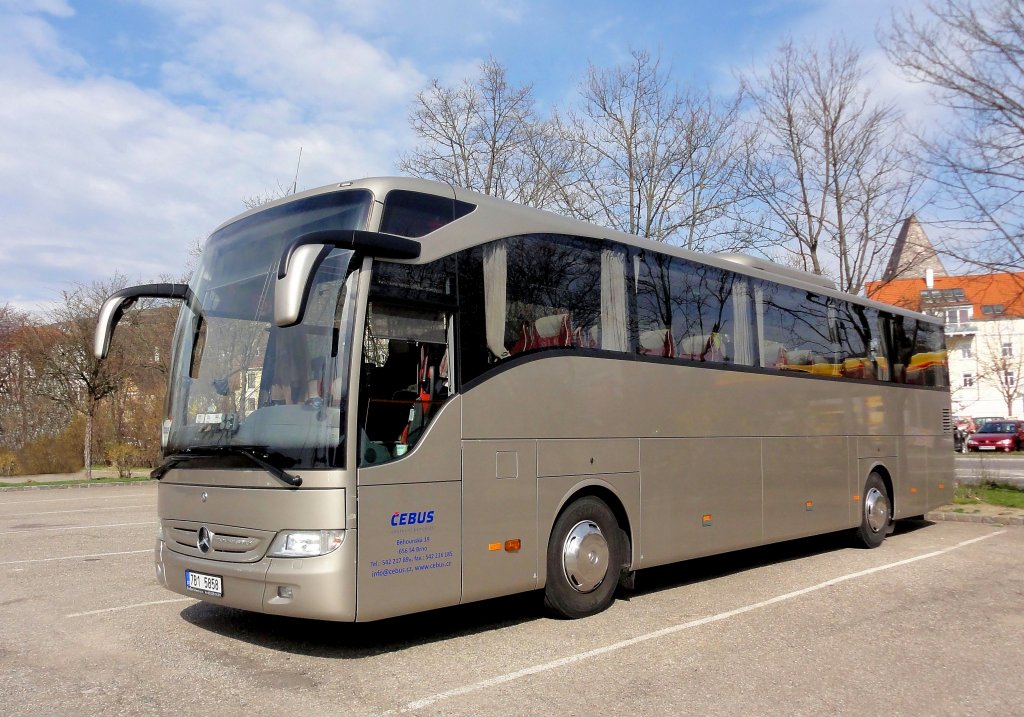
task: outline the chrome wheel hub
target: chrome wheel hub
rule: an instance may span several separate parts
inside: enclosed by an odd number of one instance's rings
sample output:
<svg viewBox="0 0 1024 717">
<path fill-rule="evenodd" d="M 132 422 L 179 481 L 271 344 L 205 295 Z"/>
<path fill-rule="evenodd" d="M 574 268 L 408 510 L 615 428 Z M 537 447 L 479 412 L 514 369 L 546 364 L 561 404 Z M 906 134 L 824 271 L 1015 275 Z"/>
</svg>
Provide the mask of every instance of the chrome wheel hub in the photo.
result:
<svg viewBox="0 0 1024 717">
<path fill-rule="evenodd" d="M 589 593 L 601 585 L 607 574 L 610 555 L 608 542 L 597 524 L 592 521 L 586 520 L 578 523 L 570 530 L 563 545 L 562 556 L 562 564 L 565 575 L 570 585 L 579 593 Z"/>
<path fill-rule="evenodd" d="M 889 521 L 891 509 L 887 498 L 884 493 L 873 487 L 870 489 L 865 497 L 864 508 L 866 521 L 871 531 L 875 533 L 879 533 L 885 529 Z"/>
</svg>

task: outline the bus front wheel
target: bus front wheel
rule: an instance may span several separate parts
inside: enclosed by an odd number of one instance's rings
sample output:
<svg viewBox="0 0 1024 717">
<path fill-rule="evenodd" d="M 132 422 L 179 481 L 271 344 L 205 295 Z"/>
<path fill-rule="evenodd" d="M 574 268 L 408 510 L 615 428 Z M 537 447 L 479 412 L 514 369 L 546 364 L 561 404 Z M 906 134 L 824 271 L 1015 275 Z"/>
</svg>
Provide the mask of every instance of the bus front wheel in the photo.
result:
<svg viewBox="0 0 1024 717">
<path fill-rule="evenodd" d="M 547 552 L 547 576 L 544 601 L 547 608 L 557 615 L 571 619 L 589 616 L 605 610 L 612 602 L 624 560 L 623 534 L 613 513 L 605 502 L 594 496 L 585 496 L 570 504 L 559 516 L 553 528 Z"/>
<path fill-rule="evenodd" d="M 892 529 L 893 514 L 891 499 L 884 481 L 877 473 L 871 473 L 866 482 L 862 498 L 861 523 L 856 532 L 858 541 L 867 548 L 875 548 L 881 545 L 887 535 Z"/>
</svg>

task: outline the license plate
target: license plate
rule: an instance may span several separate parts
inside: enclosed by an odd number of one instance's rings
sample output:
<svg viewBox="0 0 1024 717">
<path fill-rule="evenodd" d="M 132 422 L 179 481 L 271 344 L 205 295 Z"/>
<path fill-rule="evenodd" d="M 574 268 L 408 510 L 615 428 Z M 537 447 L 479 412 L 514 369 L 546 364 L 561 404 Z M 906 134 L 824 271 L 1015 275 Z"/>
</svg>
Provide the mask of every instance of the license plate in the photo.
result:
<svg viewBox="0 0 1024 717">
<path fill-rule="evenodd" d="M 992 450 L 992 451 L 996 450 L 996 446 L 979 446 L 980 451 L 981 450 Z"/>
<path fill-rule="evenodd" d="M 221 576 L 210 575 L 187 570 L 185 573 L 185 585 L 187 590 L 213 596 L 223 597 L 223 580 Z"/>
</svg>

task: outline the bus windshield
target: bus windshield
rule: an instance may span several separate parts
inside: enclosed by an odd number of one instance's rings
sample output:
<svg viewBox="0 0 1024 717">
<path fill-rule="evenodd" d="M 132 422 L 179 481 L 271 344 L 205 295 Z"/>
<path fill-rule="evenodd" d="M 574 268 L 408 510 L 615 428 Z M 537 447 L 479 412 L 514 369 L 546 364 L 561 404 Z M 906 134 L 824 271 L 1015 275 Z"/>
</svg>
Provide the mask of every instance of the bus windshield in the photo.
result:
<svg viewBox="0 0 1024 717">
<path fill-rule="evenodd" d="M 282 329 L 273 324 L 274 282 L 283 248 L 296 237 L 311 231 L 364 228 L 372 199 L 368 191 L 350 191 L 319 195 L 259 212 L 226 226 L 210 236 L 190 285 L 196 298 L 195 306 L 183 306 L 176 329 L 171 384 L 163 436 L 165 454 L 233 455 L 225 449 L 240 448 L 256 452 L 282 468 L 341 467 L 344 463 L 343 410 L 346 398 L 358 262 L 353 251 L 335 249 L 322 262 L 311 282 L 307 311 L 302 323 Z"/>
</svg>

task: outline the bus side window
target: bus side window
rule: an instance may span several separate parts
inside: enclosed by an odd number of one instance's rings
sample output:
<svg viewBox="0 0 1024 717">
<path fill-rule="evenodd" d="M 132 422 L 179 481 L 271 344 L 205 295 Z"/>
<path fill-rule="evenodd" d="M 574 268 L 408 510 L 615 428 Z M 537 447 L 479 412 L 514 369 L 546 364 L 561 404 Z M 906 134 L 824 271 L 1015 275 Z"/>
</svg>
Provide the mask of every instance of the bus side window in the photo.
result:
<svg viewBox="0 0 1024 717">
<path fill-rule="evenodd" d="M 762 359 L 764 367 L 798 372 L 832 375 L 836 357 L 835 335 L 827 297 L 790 287 L 763 282 L 758 297 L 759 326 L 761 330 Z"/>
<path fill-rule="evenodd" d="M 402 456 L 414 447 L 434 417 L 451 394 L 450 361 L 451 317 L 442 311 L 394 305 L 377 301 L 370 304 L 367 313 L 363 368 L 360 388 L 361 434 L 360 465 L 379 464 Z"/>
<path fill-rule="evenodd" d="M 841 377 L 875 380 L 878 374 L 878 360 L 877 339 L 872 332 L 872 326 L 877 326 L 877 311 L 846 302 L 836 302 L 836 326 L 840 360 L 840 373 Z"/>
<path fill-rule="evenodd" d="M 502 241 L 505 246 L 485 254 L 485 281 L 497 279 L 504 262 L 507 278 L 505 288 L 504 345 L 498 345 L 498 336 L 488 329 L 488 347 L 498 359 L 528 351 L 552 348 L 584 347 L 578 342 L 589 342 L 600 334 L 592 329 L 601 326 L 602 300 L 602 265 L 608 263 L 598 247 L 565 237 L 549 235 L 527 235 Z M 488 319 L 499 322 L 500 306 L 488 308 Z M 499 302 L 500 296 L 494 296 L 492 301 Z"/>
<path fill-rule="evenodd" d="M 475 205 L 445 197 L 404 190 L 392 190 L 386 195 L 380 232 L 415 238 L 424 236 L 467 214 L 475 209 Z"/>
</svg>

